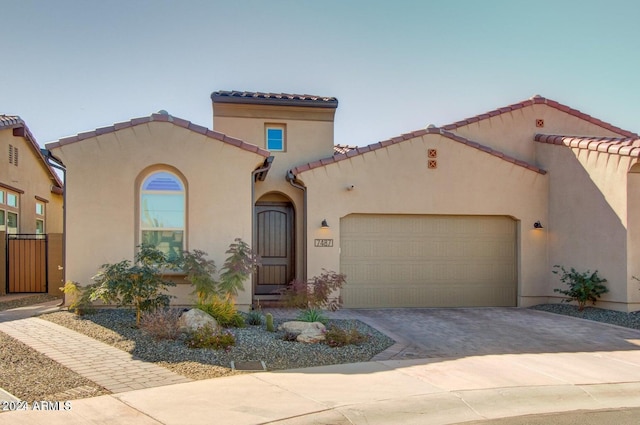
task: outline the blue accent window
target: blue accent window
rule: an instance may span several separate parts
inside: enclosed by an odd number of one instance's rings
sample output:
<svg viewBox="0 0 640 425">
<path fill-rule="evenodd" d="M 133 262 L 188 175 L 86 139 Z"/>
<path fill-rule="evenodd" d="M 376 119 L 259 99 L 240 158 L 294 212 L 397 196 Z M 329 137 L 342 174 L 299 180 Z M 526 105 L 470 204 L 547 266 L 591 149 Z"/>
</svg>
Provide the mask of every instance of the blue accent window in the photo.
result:
<svg viewBox="0 0 640 425">
<path fill-rule="evenodd" d="M 277 126 L 279 127 L 266 127 L 266 146 L 267 150 L 272 151 L 284 151 L 284 127 Z"/>
</svg>

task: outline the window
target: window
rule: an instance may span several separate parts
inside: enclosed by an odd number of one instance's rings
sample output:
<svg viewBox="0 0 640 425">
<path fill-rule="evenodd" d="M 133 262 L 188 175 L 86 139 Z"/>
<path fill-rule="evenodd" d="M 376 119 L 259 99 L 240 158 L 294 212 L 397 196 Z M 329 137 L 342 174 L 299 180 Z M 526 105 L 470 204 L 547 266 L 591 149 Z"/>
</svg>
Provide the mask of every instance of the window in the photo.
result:
<svg viewBox="0 0 640 425">
<path fill-rule="evenodd" d="M 45 234 L 45 206 L 44 202 L 36 201 L 35 207 L 36 219 L 36 229 L 35 234 Z"/>
<path fill-rule="evenodd" d="M 270 151 L 285 151 L 285 125 L 266 125 L 266 149 Z"/>
<path fill-rule="evenodd" d="M 18 233 L 19 203 L 19 194 L 3 189 L 0 192 L 0 231 L 6 231 L 7 233 L 14 234 Z"/>
<path fill-rule="evenodd" d="M 185 217 L 185 193 L 184 184 L 178 176 L 166 171 L 160 171 L 150 175 L 143 181 L 140 192 L 140 242 L 152 245 L 171 257 L 180 255 L 184 249 Z"/>
</svg>

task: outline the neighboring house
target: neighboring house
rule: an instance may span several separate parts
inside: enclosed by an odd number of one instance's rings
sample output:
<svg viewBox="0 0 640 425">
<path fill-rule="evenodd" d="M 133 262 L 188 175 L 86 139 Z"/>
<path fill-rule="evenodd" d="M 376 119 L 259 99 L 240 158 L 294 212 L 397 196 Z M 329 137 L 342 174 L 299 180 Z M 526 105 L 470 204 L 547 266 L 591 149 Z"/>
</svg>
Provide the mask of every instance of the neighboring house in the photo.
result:
<svg viewBox="0 0 640 425">
<path fill-rule="evenodd" d="M 540 96 L 448 125 L 423 129 L 365 147 L 333 146 L 333 121 L 338 102 L 334 97 L 222 91 L 213 93 L 213 131 L 167 114 L 157 114 L 63 139 L 47 146 L 67 166 L 67 279 L 88 283 L 101 264 L 133 257 L 136 245 L 146 240 L 166 251 L 204 249 L 221 267 L 228 244 L 238 237 L 250 242 L 262 257 L 262 267 L 236 300 L 241 307 L 276 298 L 275 293 L 295 278 L 306 279 L 327 269 L 346 273 L 348 282 L 342 292 L 346 307 L 525 306 L 559 300 L 553 290 L 561 285 L 551 270 L 555 264 L 597 271 L 608 280 L 611 292 L 603 297 L 602 306 L 625 311 L 640 310 L 640 286 L 631 278 L 640 274 L 640 166 L 636 164 L 640 149 L 637 135 Z M 190 303 L 188 284 L 175 289 L 178 304 Z"/>
<path fill-rule="evenodd" d="M 58 289 L 61 285 L 62 274 L 57 268 L 62 265 L 63 202 L 63 185 L 59 177 L 51 168 L 42 154 L 36 141 L 23 120 L 18 116 L 0 114 L 0 252 L 0 293 L 11 292 L 40 292 L 59 293 Z M 20 242 L 10 245 L 17 235 L 31 235 L 35 239 L 44 240 L 28 246 L 29 252 L 18 249 Z M 38 244 L 45 248 L 44 235 L 50 235 L 48 243 L 49 253 L 41 258 Z M 49 262 L 48 273 L 41 268 L 41 264 L 48 256 Z M 32 273 L 42 274 L 42 280 Z M 26 241 L 29 236 L 19 236 Z M 47 273 L 50 285 L 47 285 Z"/>
</svg>

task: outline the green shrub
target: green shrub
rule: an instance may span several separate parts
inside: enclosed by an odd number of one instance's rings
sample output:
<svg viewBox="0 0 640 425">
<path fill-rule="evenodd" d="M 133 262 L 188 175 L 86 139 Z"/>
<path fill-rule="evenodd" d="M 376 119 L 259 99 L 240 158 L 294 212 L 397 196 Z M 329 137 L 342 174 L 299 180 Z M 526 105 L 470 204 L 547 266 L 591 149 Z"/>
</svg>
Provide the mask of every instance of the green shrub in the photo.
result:
<svg viewBox="0 0 640 425">
<path fill-rule="evenodd" d="M 118 263 L 102 265 L 97 275 L 93 277 L 95 284 L 90 286 L 90 301 L 99 299 L 108 304 L 116 304 L 120 306 L 133 306 L 136 311 L 136 324 L 140 325 L 141 311 L 148 311 L 168 307 L 171 296 L 163 292 L 176 284 L 163 278 L 163 270 L 175 268 L 175 263 L 167 258 L 165 254 L 150 245 L 142 244 L 135 256 L 135 262 L 133 266 L 129 260 L 124 260 Z"/>
<path fill-rule="evenodd" d="M 262 325 L 263 319 L 261 312 L 256 310 L 251 310 L 247 315 L 246 323 L 250 325 L 252 325 L 257 326 Z"/>
<path fill-rule="evenodd" d="M 181 314 L 180 310 L 174 309 L 159 309 L 155 311 L 144 312 L 141 318 L 140 325 L 141 329 L 156 339 L 176 340 L 180 334 L 178 322 Z"/>
<path fill-rule="evenodd" d="M 560 275 L 560 280 L 564 283 L 569 286 L 569 289 L 554 289 L 554 292 L 561 293 L 569 298 L 561 301 L 566 302 L 576 301 L 578 304 L 578 310 L 582 311 L 588 301 L 595 305 L 598 298 L 603 294 L 609 292 L 608 288 L 603 284 L 608 281 L 599 277 L 597 270 L 592 273 L 588 270 L 582 273 L 578 272 L 572 267 L 570 271 L 565 270 L 564 266 L 555 265 L 554 268 L 553 273 Z"/>
<path fill-rule="evenodd" d="M 328 321 L 328 318 L 322 314 L 321 310 L 310 308 L 303 310 L 297 315 L 297 320 L 305 322 L 319 322 L 325 325 Z"/>
<path fill-rule="evenodd" d="M 197 296 L 198 303 L 202 304 L 217 293 L 218 282 L 214 278 L 216 271 L 215 261 L 204 258 L 209 254 L 200 250 L 194 250 L 193 252 L 185 251 L 184 250 L 180 264 L 180 267 L 186 275 L 186 280 L 188 280 L 194 288 L 193 294 Z"/>
<path fill-rule="evenodd" d="M 213 296 L 205 303 L 199 303 L 196 307 L 211 315 L 221 327 L 244 327 L 245 325 L 244 317 L 238 312 L 234 303 L 229 298 L 221 298 L 217 296 Z"/>
<path fill-rule="evenodd" d="M 347 330 L 341 328 L 337 326 L 330 326 L 325 333 L 325 344 L 331 347 L 341 347 L 347 345 L 359 345 L 365 343 L 368 339 L 368 335 L 362 333 L 354 327 L 352 327 Z"/>
<path fill-rule="evenodd" d="M 334 292 L 340 289 L 346 282 L 346 275 L 330 271 L 324 270 L 321 275 L 312 277 L 308 282 L 296 280 L 292 281 L 290 285 L 280 292 L 283 296 L 285 305 L 296 308 L 303 309 L 319 309 L 326 308 L 332 311 L 339 309 L 342 304 L 341 296 L 333 297 Z"/>
<path fill-rule="evenodd" d="M 229 297 L 233 297 L 237 296 L 239 290 L 244 290 L 243 283 L 256 269 L 259 264 L 259 258 L 242 239 L 236 238 L 234 243 L 230 244 L 229 249 L 225 252 L 229 254 L 222 268 L 222 272 L 220 276 L 219 289 L 219 293 Z"/>
<path fill-rule="evenodd" d="M 188 348 L 209 348 L 217 350 L 220 349 L 227 349 L 235 345 L 235 338 L 233 334 L 225 330 L 216 331 L 210 324 L 206 325 L 188 333 L 185 342 Z"/>
<path fill-rule="evenodd" d="M 70 302 L 67 310 L 78 315 L 90 314 L 95 310 L 91 303 L 91 299 L 90 298 L 91 292 L 90 288 L 82 288 L 78 283 L 71 281 L 67 281 L 64 286 L 60 289 L 65 295 L 69 297 Z"/>
</svg>

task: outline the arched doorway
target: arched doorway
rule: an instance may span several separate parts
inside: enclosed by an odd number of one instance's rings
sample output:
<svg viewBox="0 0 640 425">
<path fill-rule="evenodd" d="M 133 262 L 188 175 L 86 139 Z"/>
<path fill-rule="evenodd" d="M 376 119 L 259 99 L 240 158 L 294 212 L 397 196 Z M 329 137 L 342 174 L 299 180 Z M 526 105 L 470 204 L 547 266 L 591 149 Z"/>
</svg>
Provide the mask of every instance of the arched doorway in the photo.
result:
<svg viewBox="0 0 640 425">
<path fill-rule="evenodd" d="M 288 198 L 281 194 L 271 193 L 263 196 L 256 202 L 255 211 L 256 232 L 254 245 L 261 258 L 261 265 L 258 269 L 255 282 L 254 294 L 266 296 L 278 295 L 278 291 L 286 287 L 295 278 L 294 237 L 294 225 L 295 221 L 293 205 Z"/>
</svg>

